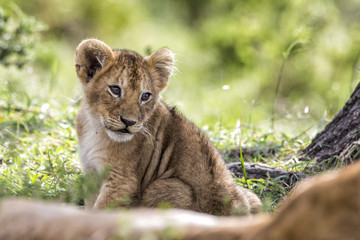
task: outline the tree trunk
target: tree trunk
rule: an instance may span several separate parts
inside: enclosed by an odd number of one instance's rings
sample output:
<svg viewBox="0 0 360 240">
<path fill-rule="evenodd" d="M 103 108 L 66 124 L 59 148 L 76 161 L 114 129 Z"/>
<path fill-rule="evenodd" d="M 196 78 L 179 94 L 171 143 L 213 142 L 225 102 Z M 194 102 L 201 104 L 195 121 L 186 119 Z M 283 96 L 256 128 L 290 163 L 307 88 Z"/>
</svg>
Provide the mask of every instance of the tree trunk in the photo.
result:
<svg viewBox="0 0 360 240">
<path fill-rule="evenodd" d="M 334 160 L 334 162 L 343 161 L 346 165 L 358 158 L 360 147 L 359 149 L 360 129 L 360 83 L 359 83 L 352 94 L 350 98 L 345 105 L 329 124 L 325 128 L 322 132 L 318 133 L 309 145 L 302 151 L 300 160 L 306 161 L 309 160 L 314 159 L 318 161 L 325 161 Z"/>
</svg>

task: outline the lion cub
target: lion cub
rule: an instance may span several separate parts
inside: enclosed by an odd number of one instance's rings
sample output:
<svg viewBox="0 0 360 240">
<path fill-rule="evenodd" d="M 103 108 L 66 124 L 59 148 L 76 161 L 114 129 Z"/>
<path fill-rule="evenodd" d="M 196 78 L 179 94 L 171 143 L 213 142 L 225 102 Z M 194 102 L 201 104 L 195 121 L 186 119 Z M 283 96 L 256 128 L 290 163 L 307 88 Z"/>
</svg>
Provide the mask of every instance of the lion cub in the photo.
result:
<svg viewBox="0 0 360 240">
<path fill-rule="evenodd" d="M 227 215 L 240 211 L 255 212 L 261 208 L 261 203 L 257 196 L 248 190 L 236 185 L 219 154 L 206 136 L 195 126 L 187 120 L 173 108 L 168 106 L 160 100 L 160 92 L 166 87 L 174 66 L 174 55 L 169 49 L 163 48 L 149 56 L 143 57 L 134 52 L 126 50 L 113 50 L 103 42 L 95 39 L 89 39 L 80 43 L 75 52 L 75 63 L 77 75 L 82 85 L 83 93 L 82 105 L 76 120 L 81 162 L 84 173 L 94 173 L 109 165 L 111 169 L 93 205 L 94 209 L 102 209 L 110 205 L 132 207 L 136 206 L 149 207 L 156 207 L 162 204 L 166 204 L 176 208 L 187 209 L 210 214 Z"/>
</svg>

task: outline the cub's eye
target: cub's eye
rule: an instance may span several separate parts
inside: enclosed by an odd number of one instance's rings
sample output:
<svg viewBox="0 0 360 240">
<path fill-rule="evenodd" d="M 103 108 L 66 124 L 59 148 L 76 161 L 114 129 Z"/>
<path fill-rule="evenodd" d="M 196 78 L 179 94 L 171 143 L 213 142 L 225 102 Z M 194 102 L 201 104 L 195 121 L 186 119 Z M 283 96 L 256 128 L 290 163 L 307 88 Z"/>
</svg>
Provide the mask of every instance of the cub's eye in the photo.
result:
<svg viewBox="0 0 360 240">
<path fill-rule="evenodd" d="M 141 102 L 148 102 L 150 99 L 151 93 L 143 93 L 141 97 Z"/>
<path fill-rule="evenodd" d="M 121 89 L 117 86 L 109 86 L 109 88 L 112 94 L 116 95 L 118 97 L 122 96 L 121 95 Z"/>
</svg>

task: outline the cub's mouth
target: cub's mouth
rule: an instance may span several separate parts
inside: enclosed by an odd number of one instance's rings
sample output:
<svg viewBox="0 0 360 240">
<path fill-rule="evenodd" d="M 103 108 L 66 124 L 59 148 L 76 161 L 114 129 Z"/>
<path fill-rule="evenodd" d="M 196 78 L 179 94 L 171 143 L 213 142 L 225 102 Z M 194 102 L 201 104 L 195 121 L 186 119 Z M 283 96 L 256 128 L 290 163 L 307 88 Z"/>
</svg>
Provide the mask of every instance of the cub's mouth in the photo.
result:
<svg viewBox="0 0 360 240">
<path fill-rule="evenodd" d="M 116 129 L 108 127 L 105 127 L 106 131 L 109 132 L 110 132 L 121 135 L 122 134 L 132 134 L 127 127 L 126 127 L 122 129 Z"/>
<path fill-rule="evenodd" d="M 110 139 L 117 142 L 123 142 L 130 141 L 134 136 L 134 134 L 130 132 L 127 128 L 121 129 L 117 129 L 117 130 L 109 128 L 105 128 L 106 132 Z"/>
<path fill-rule="evenodd" d="M 134 129 L 134 126 L 132 126 L 122 125 L 117 122 L 112 121 L 111 119 L 105 122 L 103 117 L 101 117 L 100 120 L 105 131 L 109 138 L 117 142 L 124 142 L 129 141 L 133 138 L 137 131 L 137 128 Z"/>
<path fill-rule="evenodd" d="M 130 134 L 129 130 L 126 128 L 122 129 L 113 131 L 116 132 L 121 133 Z"/>
</svg>

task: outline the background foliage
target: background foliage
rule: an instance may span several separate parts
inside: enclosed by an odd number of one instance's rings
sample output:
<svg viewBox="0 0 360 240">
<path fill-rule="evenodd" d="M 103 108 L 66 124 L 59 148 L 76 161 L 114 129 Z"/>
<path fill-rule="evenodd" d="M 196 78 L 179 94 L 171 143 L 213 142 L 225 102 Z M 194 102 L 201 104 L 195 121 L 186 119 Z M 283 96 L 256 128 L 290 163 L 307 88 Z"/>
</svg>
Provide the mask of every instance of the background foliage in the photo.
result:
<svg viewBox="0 0 360 240">
<path fill-rule="evenodd" d="M 246 0 L 174 1 L 156 0 L 152 1 L 134 0 L 130 1 L 120 0 L 93 1 L 89 0 L 63 1 L 55 0 L 0 0 L 1 5 L 7 10 L 14 2 L 28 15 L 33 16 L 47 26 L 47 30 L 42 32 L 42 40 L 36 42 L 37 50 L 33 67 L 38 76 L 29 93 L 38 95 L 40 91 L 45 97 L 50 89 L 55 95 L 76 98 L 81 94 L 74 72 L 73 61 L 73 52 L 79 42 L 85 38 L 92 37 L 99 38 L 115 48 L 126 48 L 134 50 L 144 55 L 166 45 L 177 54 L 178 71 L 164 95 L 168 103 L 178 105 L 187 116 L 200 125 L 213 125 L 220 122 L 228 126 L 234 126 L 238 118 L 243 122 L 268 127 L 274 102 L 275 89 L 280 73 L 282 77 L 275 108 L 277 128 L 283 130 L 303 129 L 316 125 L 324 115 L 332 117 L 341 107 L 358 81 L 358 60 L 360 48 L 360 3 L 355 0 L 340 1 L 332 0 L 288 0 L 266 1 Z M 281 65 L 285 61 L 285 67 L 281 73 Z"/>
<path fill-rule="evenodd" d="M 360 50 L 360 2 L 356 0 L 279 0 L 273 1 L 239 0 L 166 0 L 107 0 L 103 1 L 85 0 L 64 1 L 56 0 L 0 0 L 0 127 L 1 193 L 6 195 L 29 196 L 37 195 L 49 199 L 60 198 L 67 201 L 79 203 L 83 197 L 85 189 L 77 188 L 73 183 L 82 181 L 78 164 L 74 120 L 81 91 L 74 70 L 73 51 L 82 39 L 95 37 L 104 41 L 114 48 L 127 48 L 146 55 L 159 48 L 166 46 L 176 53 L 178 69 L 164 95 L 165 102 L 178 107 L 186 116 L 205 129 L 218 148 L 225 150 L 237 144 L 233 129 L 237 121 L 241 120 L 243 131 L 242 144 L 255 148 L 274 147 L 278 150 L 273 157 L 265 159 L 260 155 L 250 160 L 266 162 L 290 170 L 299 170 L 304 166 L 289 158 L 305 145 L 343 105 L 359 80 Z M 285 194 L 285 189 L 272 180 L 252 185 L 254 190 L 275 202 Z"/>
</svg>

